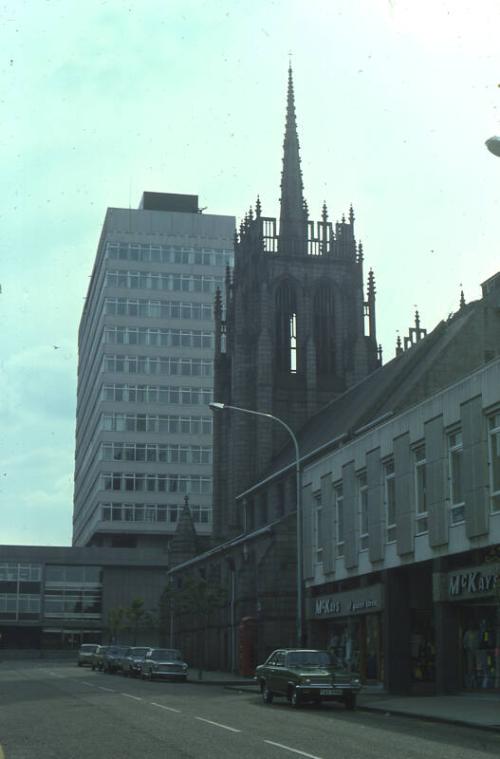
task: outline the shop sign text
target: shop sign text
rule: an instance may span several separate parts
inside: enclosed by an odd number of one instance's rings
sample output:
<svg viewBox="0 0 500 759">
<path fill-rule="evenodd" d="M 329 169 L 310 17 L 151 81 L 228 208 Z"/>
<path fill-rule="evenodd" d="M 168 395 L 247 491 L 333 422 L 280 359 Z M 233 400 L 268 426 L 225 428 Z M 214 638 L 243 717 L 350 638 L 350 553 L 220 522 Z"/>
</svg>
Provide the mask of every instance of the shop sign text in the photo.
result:
<svg viewBox="0 0 500 759">
<path fill-rule="evenodd" d="M 354 615 L 380 611 L 383 607 L 383 602 L 382 589 L 380 585 L 375 585 L 368 589 L 358 589 L 348 592 L 342 592 L 334 595 L 317 597 L 311 600 L 310 607 L 310 612 L 313 618 Z"/>
<path fill-rule="evenodd" d="M 492 592 L 496 583 L 496 576 L 494 573 L 486 574 L 480 571 L 471 571 L 454 574 L 449 576 L 449 593 L 450 597 L 468 594 L 485 593 Z"/>
<path fill-rule="evenodd" d="M 328 614 L 341 614 L 341 603 L 331 598 L 321 598 L 316 600 L 315 609 L 315 615 L 320 616 Z"/>
</svg>

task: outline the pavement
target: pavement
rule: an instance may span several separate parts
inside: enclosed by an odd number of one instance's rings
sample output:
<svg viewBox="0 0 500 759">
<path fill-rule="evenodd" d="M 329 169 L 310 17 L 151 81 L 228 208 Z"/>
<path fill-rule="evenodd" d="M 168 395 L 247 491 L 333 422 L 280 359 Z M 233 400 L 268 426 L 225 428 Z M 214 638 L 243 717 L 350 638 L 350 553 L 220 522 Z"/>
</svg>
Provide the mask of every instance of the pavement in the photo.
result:
<svg viewBox="0 0 500 759">
<path fill-rule="evenodd" d="M 450 695 L 397 696 L 388 694 L 378 686 L 364 686 L 358 698 L 358 709 L 369 711 L 380 712 L 386 717 L 393 715 L 409 717 L 430 721 L 441 722 L 500 732 L 500 693 L 461 693 Z M 190 669 L 188 676 L 190 681 L 206 685 L 220 685 L 227 688 L 259 691 L 253 677 L 244 677 L 226 672 L 202 671 L 200 676 L 198 669 Z"/>
</svg>

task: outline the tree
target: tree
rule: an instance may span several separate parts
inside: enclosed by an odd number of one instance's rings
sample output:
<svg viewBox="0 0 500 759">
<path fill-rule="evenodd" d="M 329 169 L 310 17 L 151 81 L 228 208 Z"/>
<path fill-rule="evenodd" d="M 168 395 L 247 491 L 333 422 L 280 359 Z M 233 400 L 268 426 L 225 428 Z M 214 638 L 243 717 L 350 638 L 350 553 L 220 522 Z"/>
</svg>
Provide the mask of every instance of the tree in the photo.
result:
<svg viewBox="0 0 500 759">
<path fill-rule="evenodd" d="M 137 635 L 139 627 L 145 624 L 149 617 L 149 613 L 144 608 L 144 601 L 140 598 L 136 598 L 132 600 L 130 607 L 125 608 L 125 617 L 129 620 L 133 635 L 133 645 L 137 645 Z"/>
<path fill-rule="evenodd" d="M 122 607 L 113 607 L 108 614 L 108 627 L 111 643 L 118 643 L 119 633 L 125 628 L 125 609 Z"/>
<path fill-rule="evenodd" d="M 198 647 L 199 657 L 198 678 L 202 680 L 202 672 L 206 663 L 207 639 L 206 633 L 208 626 L 210 613 L 216 608 L 221 606 L 227 598 L 227 593 L 220 585 L 210 583 L 203 577 L 190 575 L 183 580 L 182 586 L 175 588 L 171 585 L 167 586 L 163 595 L 163 605 L 168 604 L 169 609 L 177 614 L 183 614 L 190 615 L 197 624 Z"/>
</svg>

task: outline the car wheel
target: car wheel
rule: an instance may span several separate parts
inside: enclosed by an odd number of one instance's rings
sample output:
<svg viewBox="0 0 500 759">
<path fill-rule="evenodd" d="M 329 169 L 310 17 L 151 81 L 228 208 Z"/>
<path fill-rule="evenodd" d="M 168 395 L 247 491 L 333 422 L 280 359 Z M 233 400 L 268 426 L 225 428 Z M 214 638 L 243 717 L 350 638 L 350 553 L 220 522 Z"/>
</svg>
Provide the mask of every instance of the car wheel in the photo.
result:
<svg viewBox="0 0 500 759">
<path fill-rule="evenodd" d="M 349 694 L 344 697 L 344 703 L 347 710 L 354 710 L 356 707 L 356 695 L 354 694 Z"/>
<path fill-rule="evenodd" d="M 142 680 L 146 680 L 146 676 L 145 672 L 141 672 L 140 676 Z"/>
<path fill-rule="evenodd" d="M 273 701 L 274 695 L 272 691 L 268 688 L 266 683 L 263 683 L 262 686 L 261 691 L 263 702 L 267 704 L 271 704 Z"/>
<path fill-rule="evenodd" d="M 322 702 L 321 696 L 316 696 L 313 701 L 314 706 L 319 707 L 321 706 Z"/>
<path fill-rule="evenodd" d="M 80 663 L 79 661 L 77 664 L 78 667 L 81 667 L 82 665 L 81 661 Z"/>
<path fill-rule="evenodd" d="M 153 680 L 153 673 L 151 669 L 148 674 L 148 679 L 151 683 Z"/>
<path fill-rule="evenodd" d="M 291 699 L 290 697 L 291 705 L 295 708 L 296 708 L 300 707 L 302 703 L 301 696 L 300 692 L 295 688 L 294 688 L 291 694 Z"/>
</svg>

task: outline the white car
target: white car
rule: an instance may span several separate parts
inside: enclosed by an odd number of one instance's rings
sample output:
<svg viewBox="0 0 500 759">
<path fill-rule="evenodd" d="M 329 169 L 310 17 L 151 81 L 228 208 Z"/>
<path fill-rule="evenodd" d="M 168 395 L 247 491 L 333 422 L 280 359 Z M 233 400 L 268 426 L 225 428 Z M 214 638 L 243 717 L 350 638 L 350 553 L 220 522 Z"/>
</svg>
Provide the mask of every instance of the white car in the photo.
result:
<svg viewBox="0 0 500 759">
<path fill-rule="evenodd" d="M 183 660 L 180 651 L 174 649 L 152 648 L 147 653 L 142 663 L 141 678 L 152 680 L 156 678 L 162 678 L 175 680 L 186 681 L 188 666 Z"/>
</svg>

